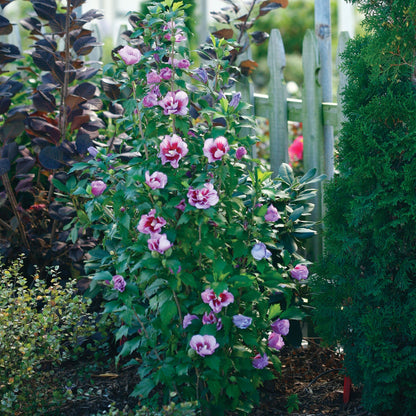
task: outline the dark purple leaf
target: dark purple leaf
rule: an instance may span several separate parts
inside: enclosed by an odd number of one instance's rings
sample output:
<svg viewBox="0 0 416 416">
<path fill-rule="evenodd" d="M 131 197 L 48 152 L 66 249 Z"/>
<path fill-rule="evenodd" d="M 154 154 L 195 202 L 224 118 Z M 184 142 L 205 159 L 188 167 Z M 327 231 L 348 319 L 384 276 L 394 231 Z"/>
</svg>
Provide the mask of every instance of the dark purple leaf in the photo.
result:
<svg viewBox="0 0 416 416">
<path fill-rule="evenodd" d="M 72 7 L 77 8 L 79 7 L 87 1 L 85 0 L 70 0 L 70 5 L 72 5 Z"/>
<path fill-rule="evenodd" d="M 66 98 L 65 102 L 68 107 L 72 110 L 73 110 L 79 106 L 79 105 L 85 101 L 85 98 L 75 95 L 69 94 Z"/>
<path fill-rule="evenodd" d="M 229 24 L 230 22 L 230 16 L 224 13 L 220 12 L 211 12 L 211 14 L 216 21 L 220 23 Z"/>
<path fill-rule="evenodd" d="M 22 112 L 18 112 L 7 118 L 3 125 L 0 128 L 0 138 L 2 141 L 6 141 L 10 139 L 13 139 L 17 137 L 24 131 L 25 125 L 24 123 L 26 118 L 26 114 Z"/>
<path fill-rule="evenodd" d="M 82 126 L 89 122 L 90 118 L 91 117 L 87 114 L 82 114 L 74 117 L 71 123 L 71 132 L 78 129 Z"/>
<path fill-rule="evenodd" d="M 260 31 L 256 31 L 252 33 L 251 32 L 251 37 L 254 43 L 258 45 L 262 43 L 269 38 L 269 34 L 265 32 Z"/>
<path fill-rule="evenodd" d="M 14 0 L 0 0 L 0 5 L 2 8 L 3 9 Z"/>
<path fill-rule="evenodd" d="M 97 130 L 106 128 L 106 125 L 103 120 L 97 117 L 93 120 L 90 121 L 82 126 L 83 128 L 84 129 L 91 132 L 93 131 L 97 131 Z"/>
<path fill-rule="evenodd" d="M 67 243 L 60 241 L 55 241 L 52 245 L 51 249 L 53 252 L 58 253 L 64 251 L 67 247 Z"/>
<path fill-rule="evenodd" d="M 43 39 L 38 40 L 35 44 L 35 49 L 38 50 L 43 50 L 49 52 L 53 54 L 57 49 L 57 43 L 54 39 L 54 38 L 49 35 L 45 35 Z"/>
<path fill-rule="evenodd" d="M 103 78 L 100 83 L 103 91 L 111 100 L 115 100 L 119 98 L 120 95 L 120 91 L 119 84 L 117 83 L 113 80 L 109 78 Z"/>
<path fill-rule="evenodd" d="M 11 97 L 13 96 L 23 88 L 23 84 L 20 83 L 9 78 L 5 80 L 7 81 L 1 83 L 0 86 L 0 96 L 7 97 Z M 0 82 L 4 80 L 3 76 L 0 80 Z"/>
<path fill-rule="evenodd" d="M 61 13 L 57 13 L 53 18 L 49 20 L 49 25 L 51 28 L 53 33 L 58 34 L 64 34 L 66 30 L 66 15 Z M 70 25 L 72 20 L 73 19 L 70 19 Z"/>
<path fill-rule="evenodd" d="M 259 16 L 263 16 L 270 12 L 270 11 L 274 10 L 278 8 L 286 8 L 288 4 L 288 0 L 265 0 L 260 6 L 260 11 Z"/>
<path fill-rule="evenodd" d="M 53 202 L 49 205 L 49 209 L 48 209 L 50 217 L 55 220 L 61 221 L 65 223 L 69 222 L 74 216 L 76 212 L 73 208 L 60 205 L 59 203 Z"/>
<path fill-rule="evenodd" d="M 32 188 L 33 181 L 34 175 L 32 174 L 33 175 L 29 175 L 24 178 L 20 180 L 15 188 L 16 193 L 21 192 L 27 192 L 31 190 Z"/>
<path fill-rule="evenodd" d="M 12 102 L 10 98 L 6 97 L 2 97 L 1 99 L 0 97 L 0 114 L 4 114 L 9 110 L 11 103 Z"/>
<path fill-rule="evenodd" d="M 79 245 L 74 245 L 69 249 L 68 254 L 69 257 L 72 261 L 77 262 L 78 262 L 82 260 L 84 253 L 84 252 L 80 247 Z"/>
<path fill-rule="evenodd" d="M 86 83 L 79 84 L 76 88 L 75 87 L 74 94 L 82 97 L 88 100 L 91 99 L 99 94 L 98 88 L 93 84 L 88 82 L 84 82 Z"/>
<path fill-rule="evenodd" d="M 135 15 L 136 14 L 132 14 L 128 17 L 128 21 L 133 28 L 136 29 L 140 26 L 140 24 L 141 20 L 140 20 L 139 16 Z"/>
<path fill-rule="evenodd" d="M 0 42 L 0 64 L 3 64 L 12 62 L 17 59 L 21 57 L 19 49 L 14 45 L 12 44 L 8 44 Z"/>
<path fill-rule="evenodd" d="M 224 29 L 219 30 L 212 33 L 216 38 L 220 39 L 224 39 L 228 40 L 233 38 L 234 34 L 234 32 L 233 30 L 228 28 L 224 28 Z"/>
<path fill-rule="evenodd" d="M 78 17 L 78 21 L 82 22 L 83 24 L 88 23 L 95 19 L 100 19 L 104 17 L 104 15 L 102 11 L 97 9 L 92 9 L 84 13 L 79 19 Z"/>
<path fill-rule="evenodd" d="M 16 173 L 19 174 L 24 174 L 29 172 L 35 164 L 36 160 L 32 157 L 23 157 L 16 160 Z"/>
<path fill-rule="evenodd" d="M 33 104 L 36 110 L 39 111 L 47 112 L 51 112 L 55 111 L 56 107 L 56 102 L 55 98 L 50 92 L 46 91 L 44 92 L 40 90 L 38 90 L 32 97 Z"/>
<path fill-rule="evenodd" d="M 49 146 L 42 149 L 39 155 L 39 160 L 42 165 L 47 169 L 57 169 L 63 166 L 63 163 L 62 163 L 64 155 L 62 150 L 58 148 L 53 146 Z"/>
<path fill-rule="evenodd" d="M 0 175 L 4 175 L 5 174 L 9 171 L 11 166 L 8 158 L 0 158 Z"/>
<path fill-rule="evenodd" d="M 124 112 L 124 109 L 122 105 L 118 103 L 111 102 L 109 107 L 109 111 L 103 111 L 103 116 L 104 114 L 107 118 L 114 119 L 121 118 Z"/>
<path fill-rule="evenodd" d="M 53 68 L 51 68 L 51 71 L 56 80 L 60 82 L 63 86 L 64 82 L 65 76 L 65 63 L 61 61 L 60 61 L 53 63 Z M 71 83 L 75 80 L 76 75 L 76 71 L 74 67 L 70 64 L 69 67 L 68 71 L 69 77 L 68 82 Z"/>
<path fill-rule="evenodd" d="M 86 110 L 94 111 L 98 111 L 102 110 L 103 104 L 101 99 L 97 98 L 95 98 L 88 100 L 88 101 L 81 104 L 80 107 L 81 107 Z"/>
<path fill-rule="evenodd" d="M 40 69 L 44 71 L 50 71 L 53 66 L 54 62 L 54 54 L 51 53 L 43 50 L 36 50 L 32 52 L 32 58 L 36 66 Z"/>
<path fill-rule="evenodd" d="M 0 35 L 6 35 L 10 34 L 13 30 L 12 26 L 9 21 L 8 19 L 3 16 L 0 15 Z"/>
<path fill-rule="evenodd" d="M 10 162 L 12 162 L 18 154 L 18 147 L 16 142 L 10 142 L 3 147 L 1 157 L 4 158 L 8 158 Z"/>
<path fill-rule="evenodd" d="M 55 143 L 58 143 L 60 139 L 60 129 L 43 118 L 34 116 L 26 118 L 26 124 L 29 129 L 37 136 L 43 137 Z"/>
<path fill-rule="evenodd" d="M 41 34 L 42 25 L 40 21 L 37 19 L 33 17 L 27 17 L 29 18 L 21 19 L 20 23 L 24 29 L 28 30 L 33 34 Z"/>
<path fill-rule="evenodd" d="M 92 36 L 83 36 L 75 41 L 73 45 L 73 48 L 76 54 L 80 56 L 86 55 L 90 54 L 95 46 L 100 46 L 103 44 L 99 42 L 98 42 L 96 38 Z"/>
<path fill-rule="evenodd" d="M 53 19 L 56 13 L 57 5 L 55 0 L 31 0 L 34 9 L 38 16 L 44 19 L 49 20 Z"/>
<path fill-rule="evenodd" d="M 76 146 L 77 150 L 80 154 L 84 154 L 86 153 L 88 148 L 94 145 L 88 134 L 82 133 L 77 135 L 76 140 Z"/>
<path fill-rule="evenodd" d="M 79 70 L 78 70 L 76 74 L 76 79 L 81 80 L 86 80 L 91 78 L 97 74 L 98 73 L 100 69 L 98 68 L 83 68 Z"/>
</svg>

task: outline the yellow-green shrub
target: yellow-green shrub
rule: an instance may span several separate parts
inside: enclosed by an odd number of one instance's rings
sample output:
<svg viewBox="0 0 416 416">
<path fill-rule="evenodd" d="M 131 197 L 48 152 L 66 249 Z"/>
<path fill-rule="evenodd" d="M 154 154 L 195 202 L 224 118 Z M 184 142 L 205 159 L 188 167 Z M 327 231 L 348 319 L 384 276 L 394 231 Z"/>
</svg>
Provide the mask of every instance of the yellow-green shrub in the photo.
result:
<svg viewBox="0 0 416 416">
<path fill-rule="evenodd" d="M 74 280 L 70 281 L 63 287 L 60 283 L 56 269 L 50 269 L 51 284 L 47 285 L 35 275 L 30 283 L 19 273 L 22 266 L 21 258 L 8 267 L 0 265 L 0 414 L 20 414 L 23 406 L 32 405 L 32 415 L 41 407 L 42 403 L 36 403 L 36 386 L 42 387 L 42 378 L 57 364 L 68 358 L 79 349 L 79 340 L 92 332 L 91 316 L 87 311 L 89 302 L 78 295 Z"/>
</svg>

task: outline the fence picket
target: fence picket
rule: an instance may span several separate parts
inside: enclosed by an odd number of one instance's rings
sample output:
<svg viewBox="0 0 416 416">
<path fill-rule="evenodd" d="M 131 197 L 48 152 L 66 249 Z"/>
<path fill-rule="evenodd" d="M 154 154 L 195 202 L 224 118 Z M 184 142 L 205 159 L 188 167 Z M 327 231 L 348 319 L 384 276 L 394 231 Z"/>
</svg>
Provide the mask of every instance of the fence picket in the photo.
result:
<svg viewBox="0 0 416 416">
<path fill-rule="evenodd" d="M 323 125 L 322 98 L 322 90 L 318 78 L 320 64 L 317 40 L 313 32 L 310 29 L 306 34 L 303 43 L 303 62 L 304 80 L 302 105 L 304 116 L 303 126 L 304 148 L 304 166 L 306 171 L 312 168 L 316 168 L 319 173 L 325 172 L 325 149 Z M 318 184 L 318 194 L 314 201 L 315 205 L 315 209 L 312 213 L 311 218 L 314 222 L 322 219 L 323 211 L 323 199 L 322 184 Z M 320 257 L 322 253 L 322 237 L 312 239 L 309 249 L 312 252 L 315 259 Z"/>
<path fill-rule="evenodd" d="M 268 51 L 267 62 L 270 70 L 269 93 L 269 108 L 268 112 L 269 126 L 270 150 L 270 158 L 271 168 L 273 172 L 277 173 L 280 165 L 288 162 L 288 130 L 287 126 L 288 120 L 288 113 L 287 92 L 286 87 L 283 81 L 283 73 L 286 63 L 284 47 L 282 39 L 279 30 L 273 29 L 270 37 Z"/>
</svg>

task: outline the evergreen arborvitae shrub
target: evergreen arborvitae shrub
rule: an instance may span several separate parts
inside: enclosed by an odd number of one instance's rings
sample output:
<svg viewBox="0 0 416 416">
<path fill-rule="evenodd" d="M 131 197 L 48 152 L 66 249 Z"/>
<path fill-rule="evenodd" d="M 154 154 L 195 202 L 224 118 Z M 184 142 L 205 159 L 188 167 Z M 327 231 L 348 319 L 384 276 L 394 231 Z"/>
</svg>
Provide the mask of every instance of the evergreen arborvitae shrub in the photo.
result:
<svg viewBox="0 0 416 416">
<path fill-rule="evenodd" d="M 352 381 L 363 386 L 363 404 L 367 409 L 385 415 L 416 415 L 416 407 L 416 88 L 415 67 L 416 45 L 416 0 L 353 0 L 365 14 L 366 35 L 351 40 L 344 55 L 344 69 L 349 77 L 344 96 L 346 121 L 343 126 L 338 145 L 338 173 L 326 187 L 325 198 L 327 209 L 325 220 L 325 252 L 323 260 L 311 283 L 314 293 L 315 319 L 318 333 L 329 343 L 342 345 L 345 352 L 345 368 Z"/>
</svg>

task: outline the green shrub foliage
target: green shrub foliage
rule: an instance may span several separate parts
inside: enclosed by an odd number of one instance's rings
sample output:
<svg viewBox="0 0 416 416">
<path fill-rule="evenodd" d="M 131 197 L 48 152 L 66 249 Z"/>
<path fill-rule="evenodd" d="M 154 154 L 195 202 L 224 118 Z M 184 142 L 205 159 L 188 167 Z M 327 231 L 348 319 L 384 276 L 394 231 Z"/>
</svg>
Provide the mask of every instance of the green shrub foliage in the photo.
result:
<svg viewBox="0 0 416 416">
<path fill-rule="evenodd" d="M 59 396 L 54 397 L 48 380 L 53 373 L 55 365 L 74 357 L 76 353 L 81 351 L 80 341 L 94 332 L 93 317 L 87 310 L 90 301 L 77 296 L 75 281 L 71 281 L 64 287 L 60 284 L 56 269 L 50 269 L 50 285 L 42 281 L 37 274 L 33 276 L 33 285 L 29 285 L 27 279 L 22 276 L 23 259 L 19 259 L 7 268 L 0 264 L 0 415 L 14 414 L 45 414 L 46 408 L 53 407 Z"/>
<path fill-rule="evenodd" d="M 355 1 L 365 14 L 366 35 L 351 41 L 344 55 L 344 66 L 349 80 L 344 95 L 346 121 L 343 126 L 339 144 L 338 173 L 326 188 L 327 215 L 325 219 L 326 239 L 326 252 L 314 284 L 317 328 L 321 335 L 329 342 L 342 344 L 345 351 L 345 366 L 354 383 L 362 383 L 364 389 L 363 404 L 373 411 L 399 415 L 414 414 L 416 403 L 416 302 L 415 298 L 416 232 L 416 139 L 415 36 L 416 0 L 411 0 Z"/>
</svg>

